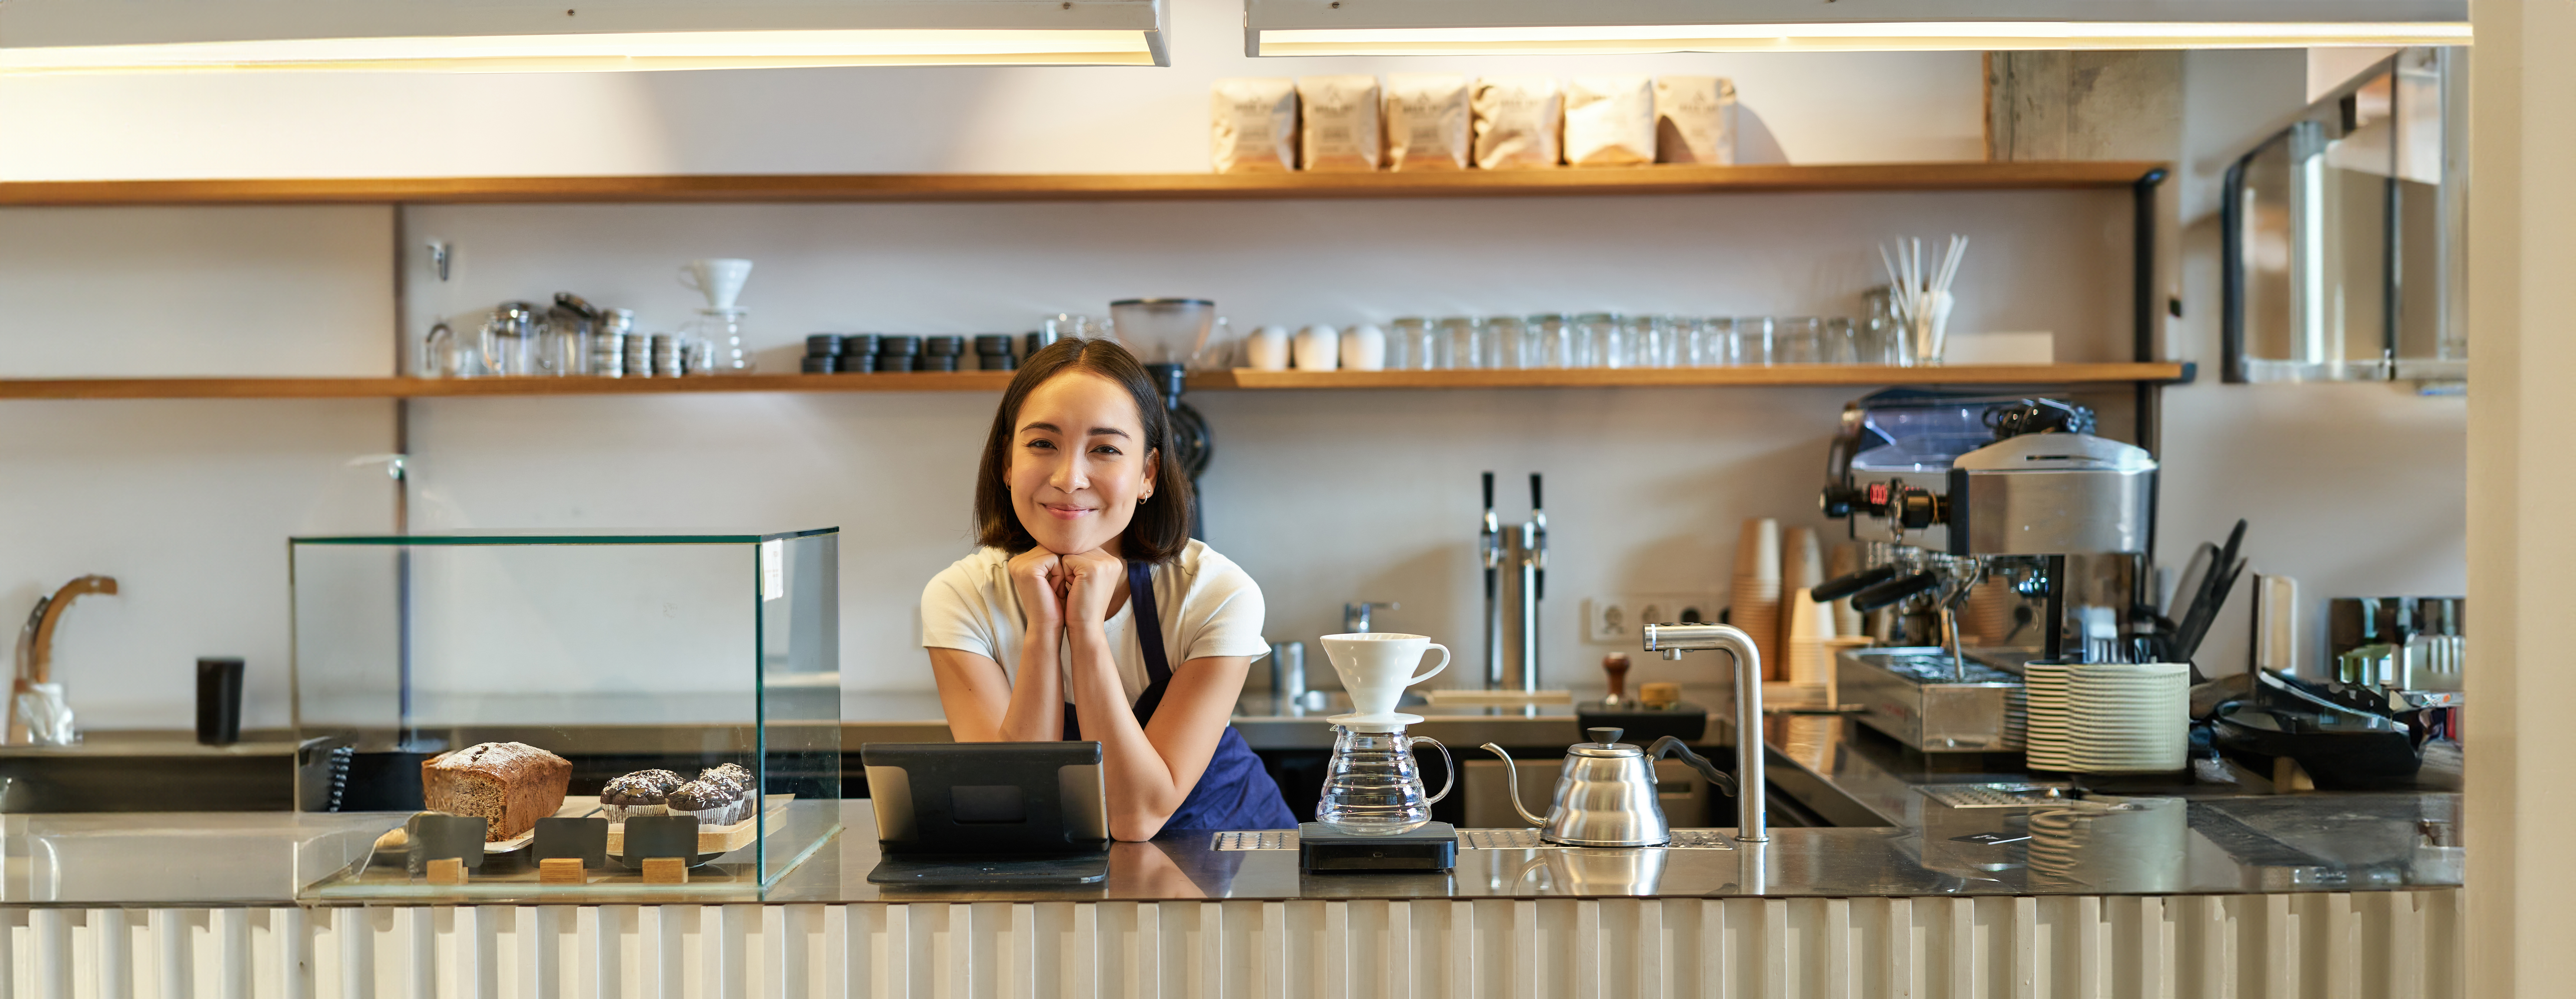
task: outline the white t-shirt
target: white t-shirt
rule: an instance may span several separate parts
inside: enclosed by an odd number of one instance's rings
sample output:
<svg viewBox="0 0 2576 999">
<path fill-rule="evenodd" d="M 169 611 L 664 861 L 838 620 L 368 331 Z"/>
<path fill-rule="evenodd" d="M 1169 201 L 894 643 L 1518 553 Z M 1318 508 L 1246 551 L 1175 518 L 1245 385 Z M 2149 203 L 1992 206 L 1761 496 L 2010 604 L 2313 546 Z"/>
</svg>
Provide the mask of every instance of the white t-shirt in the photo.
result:
<svg viewBox="0 0 2576 999">
<path fill-rule="evenodd" d="M 1261 634 L 1266 609 L 1258 586 L 1237 564 L 1194 539 L 1175 560 L 1153 569 L 1153 589 L 1166 655 L 1172 669 L 1194 658 L 1267 655 L 1269 648 Z M 920 603 L 924 647 L 956 649 L 989 657 L 1015 678 L 1025 629 L 1024 614 L 1006 572 L 1011 554 L 988 546 L 954 563 L 927 583 Z M 1104 623 L 1104 632 L 1130 704 L 1150 685 L 1135 624 L 1133 596 Z M 1069 647 L 1060 646 L 1059 666 L 1070 701 Z"/>
</svg>

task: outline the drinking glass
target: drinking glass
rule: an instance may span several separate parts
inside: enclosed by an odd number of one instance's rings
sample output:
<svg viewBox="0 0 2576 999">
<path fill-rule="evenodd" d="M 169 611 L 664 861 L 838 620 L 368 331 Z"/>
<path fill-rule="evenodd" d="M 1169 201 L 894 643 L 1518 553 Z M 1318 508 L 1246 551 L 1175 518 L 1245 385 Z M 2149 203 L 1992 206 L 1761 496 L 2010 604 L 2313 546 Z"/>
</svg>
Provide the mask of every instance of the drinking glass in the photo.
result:
<svg viewBox="0 0 2576 999">
<path fill-rule="evenodd" d="M 1708 317 L 1695 320 L 1689 335 L 1690 364 L 1694 366 L 1725 366 L 1733 363 L 1730 353 L 1735 320 L 1724 317 Z"/>
<path fill-rule="evenodd" d="M 1539 359 L 1532 367 L 1557 368 L 1569 368 L 1577 366 L 1570 325 L 1563 315 L 1552 313 L 1531 315 L 1525 322 L 1525 326 L 1538 341 Z"/>
<path fill-rule="evenodd" d="M 1739 365 L 1766 366 L 1774 363 L 1774 322 L 1772 316 L 1740 317 L 1734 320 L 1730 351 L 1731 363 Z"/>
<path fill-rule="evenodd" d="M 1454 316 L 1441 318 L 1437 323 L 1439 367 L 1445 369 L 1470 369 L 1478 367 L 1482 356 L 1482 332 L 1476 319 Z"/>
<path fill-rule="evenodd" d="M 1577 316 L 1574 321 L 1578 346 L 1581 351 L 1579 366 L 1622 368 L 1634 365 L 1634 353 L 1622 324 L 1616 315 L 1608 313 L 1590 313 Z"/>
<path fill-rule="evenodd" d="M 1775 320 L 1774 337 L 1774 364 L 1821 364 L 1821 321 L 1815 317 L 1789 317 Z"/>
<path fill-rule="evenodd" d="M 1493 360 L 1489 367 L 1520 369 L 1538 367 L 1539 349 L 1529 325 L 1519 317 L 1501 316 L 1485 319 L 1486 352 Z"/>
<path fill-rule="evenodd" d="M 1432 331 L 1428 320 L 1420 317 L 1400 317 L 1392 320 L 1388 348 L 1388 369 L 1425 370 L 1436 367 L 1437 352 L 1434 348 Z"/>
<path fill-rule="evenodd" d="M 1825 320 L 1823 339 L 1823 362 L 1831 364 L 1857 364 L 1864 362 L 1860 354 L 1855 321 L 1847 317 L 1836 317 Z"/>
</svg>

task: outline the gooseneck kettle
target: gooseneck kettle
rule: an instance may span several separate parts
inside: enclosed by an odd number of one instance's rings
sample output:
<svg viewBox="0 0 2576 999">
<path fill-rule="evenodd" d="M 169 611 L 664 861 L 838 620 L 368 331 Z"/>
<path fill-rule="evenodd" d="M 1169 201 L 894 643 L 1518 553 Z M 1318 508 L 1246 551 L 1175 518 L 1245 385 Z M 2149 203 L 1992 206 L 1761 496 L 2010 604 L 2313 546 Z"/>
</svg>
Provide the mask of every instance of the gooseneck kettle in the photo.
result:
<svg viewBox="0 0 2576 999">
<path fill-rule="evenodd" d="M 1579 846 L 1630 847 L 1663 845 L 1671 841 L 1670 828 L 1657 800 L 1653 761 L 1676 755 L 1729 796 L 1736 794 L 1736 781 L 1672 736 L 1660 737 L 1649 750 L 1618 742 L 1622 728 L 1594 728 L 1585 730 L 1594 741 L 1568 748 L 1546 817 L 1534 816 L 1520 803 L 1516 768 L 1504 749 L 1490 742 L 1481 747 L 1504 759 L 1512 807 L 1529 824 L 1541 827 L 1541 837 L 1548 842 Z"/>
</svg>

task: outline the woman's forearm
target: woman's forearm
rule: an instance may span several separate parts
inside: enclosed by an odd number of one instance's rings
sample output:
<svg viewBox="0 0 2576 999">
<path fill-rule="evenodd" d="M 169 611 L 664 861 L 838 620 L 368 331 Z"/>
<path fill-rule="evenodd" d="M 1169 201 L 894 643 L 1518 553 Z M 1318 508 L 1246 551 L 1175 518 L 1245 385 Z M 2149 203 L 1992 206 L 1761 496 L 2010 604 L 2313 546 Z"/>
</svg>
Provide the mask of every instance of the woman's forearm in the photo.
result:
<svg viewBox="0 0 2576 999">
<path fill-rule="evenodd" d="M 1063 693 L 1059 667 L 1061 634 L 1049 629 L 1031 629 L 1022 642 L 1017 675 L 1013 680 L 1010 700 L 999 729 L 1002 741 L 1029 742 L 1060 741 L 1063 737 Z"/>
<path fill-rule="evenodd" d="M 1111 828 L 1114 838 L 1132 840 L 1150 838 L 1187 797 L 1189 788 L 1178 787 L 1174 772 L 1134 716 L 1101 626 L 1096 623 L 1068 628 L 1067 641 L 1071 649 L 1073 697 L 1083 736 L 1103 744 L 1103 777 L 1111 814 Z"/>
</svg>

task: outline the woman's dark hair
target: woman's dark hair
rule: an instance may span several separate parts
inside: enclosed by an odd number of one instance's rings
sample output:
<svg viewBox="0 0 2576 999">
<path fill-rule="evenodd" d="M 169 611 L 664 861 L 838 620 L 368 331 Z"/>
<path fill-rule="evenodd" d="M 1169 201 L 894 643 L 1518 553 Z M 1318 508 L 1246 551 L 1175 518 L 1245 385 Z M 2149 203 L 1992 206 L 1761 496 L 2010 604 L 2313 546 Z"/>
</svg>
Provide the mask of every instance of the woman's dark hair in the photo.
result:
<svg viewBox="0 0 2576 999">
<path fill-rule="evenodd" d="M 1154 469 L 1153 495 L 1136 507 L 1122 537 L 1122 557 L 1158 565 L 1178 556 L 1188 543 L 1194 495 L 1172 447 L 1170 416 L 1141 363 L 1125 348 L 1111 340 L 1061 340 L 1028 356 L 1001 398 L 980 465 L 975 501 L 978 543 L 1019 555 L 1037 544 L 1021 522 L 1010 496 L 1007 475 L 1021 407 L 1037 387 L 1059 375 L 1078 371 L 1099 376 L 1127 390 L 1141 417 L 1145 445 Z"/>
</svg>

